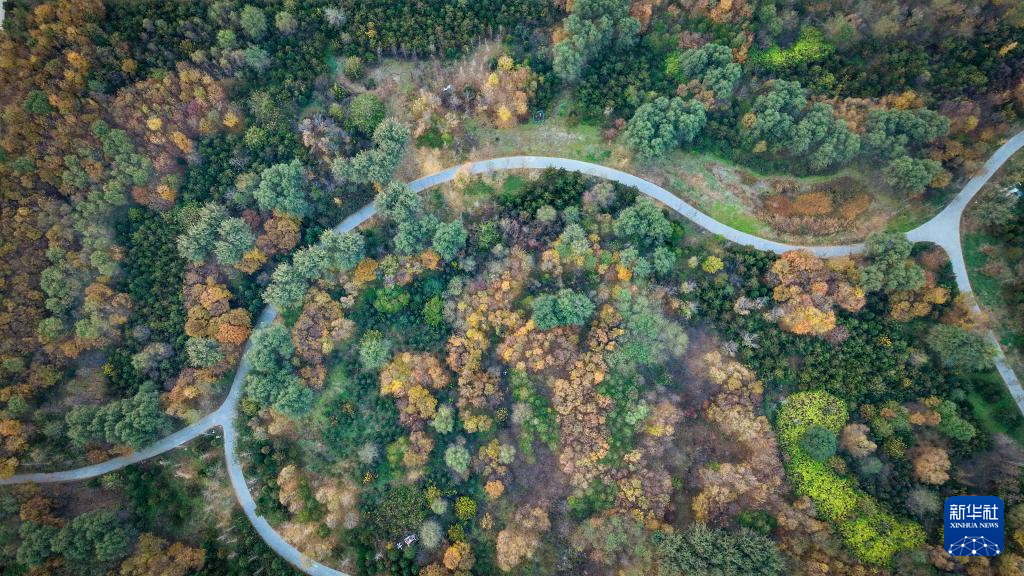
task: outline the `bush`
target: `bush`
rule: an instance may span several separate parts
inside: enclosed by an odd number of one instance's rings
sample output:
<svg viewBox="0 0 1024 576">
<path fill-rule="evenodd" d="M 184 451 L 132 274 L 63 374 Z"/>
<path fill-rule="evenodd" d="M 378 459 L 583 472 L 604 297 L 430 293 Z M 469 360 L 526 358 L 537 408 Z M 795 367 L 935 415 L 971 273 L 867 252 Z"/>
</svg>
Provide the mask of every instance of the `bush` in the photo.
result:
<svg viewBox="0 0 1024 576">
<path fill-rule="evenodd" d="M 387 112 L 385 103 L 379 97 L 374 94 L 369 92 L 365 92 L 354 98 L 350 107 L 350 121 L 355 128 L 365 134 L 372 134 L 378 125 L 382 122 L 385 117 Z"/>
<path fill-rule="evenodd" d="M 555 294 L 547 294 L 536 297 L 532 302 L 533 312 L 532 319 L 539 330 L 549 330 L 560 326 L 581 325 L 585 324 L 593 314 L 595 307 L 594 303 L 585 295 L 566 288 L 561 290 Z"/>
<path fill-rule="evenodd" d="M 810 456 L 816 460 L 824 462 L 835 454 L 837 445 L 836 439 L 836 435 L 829 430 L 821 426 L 815 425 L 807 429 L 800 441 L 800 448 Z"/>
<path fill-rule="evenodd" d="M 466 521 L 475 517 L 477 513 L 477 503 L 473 498 L 466 496 L 461 496 L 456 499 L 454 508 L 457 519 L 458 518 L 462 521 Z"/>
</svg>

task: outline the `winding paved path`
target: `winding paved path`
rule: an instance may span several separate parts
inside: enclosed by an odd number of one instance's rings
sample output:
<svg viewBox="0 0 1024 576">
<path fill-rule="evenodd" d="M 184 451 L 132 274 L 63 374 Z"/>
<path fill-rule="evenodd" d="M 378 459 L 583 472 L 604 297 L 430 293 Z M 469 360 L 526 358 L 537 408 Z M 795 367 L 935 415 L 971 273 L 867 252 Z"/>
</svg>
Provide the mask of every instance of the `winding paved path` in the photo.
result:
<svg viewBox="0 0 1024 576">
<path fill-rule="evenodd" d="M 244 353 L 227 397 L 219 408 L 199 421 L 139 451 L 98 464 L 62 472 L 20 474 L 0 480 L 0 485 L 34 482 L 49 483 L 88 479 L 147 459 L 176 448 L 216 427 L 222 428 L 229 479 L 240 505 L 258 533 L 275 552 L 304 572 L 313 576 L 348 576 L 343 573 L 308 558 L 281 537 L 263 517 L 259 516 L 237 452 L 235 422 L 244 379 L 251 367 Z M 613 168 L 571 159 L 529 156 L 519 156 L 493 159 L 457 166 L 413 181 L 408 185 L 416 192 L 453 180 L 460 171 L 467 170 L 473 174 L 520 169 L 563 168 L 619 182 L 636 188 L 709 231 L 734 242 L 777 253 L 795 249 L 806 249 L 822 257 L 856 253 L 864 249 L 862 244 L 834 246 L 797 246 L 760 238 L 731 228 L 709 217 L 666 190 L 645 180 Z M 971 292 L 960 241 L 960 220 L 966 205 L 1007 159 L 1024 146 L 1024 130 L 1001 146 L 984 166 L 983 172 L 971 179 L 947 207 L 931 220 L 906 234 L 913 241 L 932 242 L 943 247 L 950 256 L 960 292 Z M 1024 413 L 1024 393 L 1016 376 L 1008 366 L 1000 350 L 994 362 L 1020 408 Z M 375 214 L 375 207 L 369 203 L 333 229 L 339 233 L 353 230 Z M 273 322 L 278 313 L 269 305 L 257 320 L 255 328 L 265 327 Z M 988 335 L 995 344 L 995 335 Z"/>
</svg>

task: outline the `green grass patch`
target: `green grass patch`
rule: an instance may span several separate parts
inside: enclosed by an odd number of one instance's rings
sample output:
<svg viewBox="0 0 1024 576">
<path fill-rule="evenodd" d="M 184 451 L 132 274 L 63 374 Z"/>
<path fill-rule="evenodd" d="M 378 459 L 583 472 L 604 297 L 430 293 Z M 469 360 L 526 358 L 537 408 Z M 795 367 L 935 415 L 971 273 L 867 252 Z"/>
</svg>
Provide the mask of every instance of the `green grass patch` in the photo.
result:
<svg viewBox="0 0 1024 576">
<path fill-rule="evenodd" d="M 981 251 L 981 247 L 987 244 L 998 244 L 998 240 L 993 237 L 983 233 L 974 232 L 965 234 L 962 241 L 965 259 L 972 287 L 980 303 L 986 306 L 1002 307 L 1001 284 L 1000 279 L 989 277 L 979 271 L 988 262 L 989 257 Z"/>
<path fill-rule="evenodd" d="M 464 187 L 463 192 L 467 197 L 481 197 L 493 195 L 496 189 L 479 177 L 472 180 Z"/>
<path fill-rule="evenodd" d="M 763 223 L 754 216 L 746 212 L 742 205 L 737 204 L 715 203 L 710 211 L 710 215 L 720 222 L 745 233 L 754 234 L 759 234 L 764 227 Z"/>
<path fill-rule="evenodd" d="M 972 378 L 969 383 L 968 401 L 971 406 L 974 416 L 988 434 L 1005 434 L 1024 446 L 1024 419 L 1021 415 L 1017 406 L 998 373 L 993 369 Z"/>
</svg>

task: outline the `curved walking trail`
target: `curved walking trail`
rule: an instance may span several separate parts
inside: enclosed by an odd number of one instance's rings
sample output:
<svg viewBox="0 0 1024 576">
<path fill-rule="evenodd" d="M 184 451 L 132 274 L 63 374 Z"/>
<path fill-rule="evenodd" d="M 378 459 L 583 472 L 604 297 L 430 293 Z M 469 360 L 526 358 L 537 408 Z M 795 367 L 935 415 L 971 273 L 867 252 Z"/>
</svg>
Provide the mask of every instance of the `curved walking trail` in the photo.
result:
<svg viewBox="0 0 1024 576">
<path fill-rule="evenodd" d="M 134 464 L 178 447 L 216 427 L 222 428 L 228 476 L 240 505 L 258 533 L 274 551 L 302 571 L 313 576 L 347 576 L 346 574 L 310 559 L 282 538 L 265 519 L 257 514 L 255 501 L 244 475 L 237 451 L 235 424 L 243 382 L 250 369 L 246 355 L 251 345 L 247 343 L 227 397 L 219 408 L 199 421 L 139 451 L 98 464 L 62 472 L 20 474 L 0 480 L 0 485 L 34 482 L 39 483 L 63 482 L 87 479 Z M 704 214 L 668 191 L 648 181 L 616 169 L 583 161 L 552 157 L 516 156 L 491 159 L 457 166 L 413 181 L 408 186 L 416 192 L 451 181 L 460 173 L 481 174 L 504 170 L 559 168 L 575 171 L 632 186 L 707 230 L 733 242 L 779 253 L 797 249 L 806 249 L 821 257 L 837 256 L 861 252 L 863 244 L 832 246 L 799 246 L 769 240 L 736 230 Z M 947 207 L 932 219 L 907 233 L 908 239 L 917 242 L 932 242 L 944 248 L 949 255 L 960 292 L 971 292 L 960 241 L 960 219 L 967 204 L 1007 159 L 1024 146 L 1024 130 L 1010 139 L 994 153 L 977 176 L 971 179 Z M 1007 364 L 994 335 L 990 331 L 989 338 L 996 345 L 997 355 L 994 362 L 1020 409 L 1024 412 L 1024 392 L 1017 377 Z M 372 202 L 346 218 L 333 230 L 340 233 L 351 231 L 372 217 L 376 212 Z M 269 305 L 259 317 L 254 328 L 265 327 L 274 321 L 278 312 Z"/>
</svg>

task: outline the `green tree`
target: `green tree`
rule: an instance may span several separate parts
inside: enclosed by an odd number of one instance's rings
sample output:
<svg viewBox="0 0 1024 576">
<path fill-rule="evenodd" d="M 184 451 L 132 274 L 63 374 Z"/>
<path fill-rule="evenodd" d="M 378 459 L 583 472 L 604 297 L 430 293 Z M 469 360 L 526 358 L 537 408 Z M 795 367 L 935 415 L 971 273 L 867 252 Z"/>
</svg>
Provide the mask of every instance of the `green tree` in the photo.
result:
<svg viewBox="0 0 1024 576">
<path fill-rule="evenodd" d="M 338 180 L 351 180 L 357 182 L 372 183 L 384 186 L 391 180 L 394 170 L 405 153 L 410 135 L 409 126 L 394 119 L 388 118 L 381 122 L 373 132 L 374 147 L 360 152 L 351 158 L 337 158 L 332 163 L 331 172 Z"/>
<path fill-rule="evenodd" d="M 245 5 L 241 11 L 239 19 L 239 25 L 249 38 L 256 40 L 260 39 L 265 34 L 267 27 L 266 17 L 260 9 L 251 5 Z"/>
<path fill-rule="evenodd" d="M 124 444 L 137 449 L 168 433 L 172 424 L 164 412 L 155 385 L 146 382 L 133 397 L 114 401 L 102 406 L 79 405 L 73 408 L 66 414 L 67 435 L 77 447 L 82 447 L 95 443 Z"/>
<path fill-rule="evenodd" d="M 713 92 L 718 101 L 729 99 L 742 75 L 742 67 L 734 61 L 732 51 L 729 47 L 711 42 L 700 47 L 671 54 L 666 61 L 666 74 L 677 82 L 686 83 L 692 80 L 697 80 L 707 89 Z"/>
<path fill-rule="evenodd" d="M 810 169 L 820 171 L 835 166 L 844 164 L 857 155 L 860 149 L 860 136 L 850 131 L 845 121 L 835 117 L 833 107 L 820 101 L 811 105 L 805 115 L 794 127 L 794 138 L 789 149 L 790 154 L 808 156 Z"/>
<path fill-rule="evenodd" d="M 701 523 L 695 523 L 685 530 L 672 533 L 657 532 L 653 538 L 658 575 L 664 576 L 704 575 L 729 576 L 774 576 L 787 573 L 786 562 L 771 539 L 746 529 L 733 533 L 717 529 L 712 529 Z"/>
<path fill-rule="evenodd" d="M 34 115 L 39 116 L 46 115 L 53 111 L 53 107 L 49 103 L 48 95 L 43 91 L 38 89 L 29 91 L 23 103 L 23 108 L 28 112 Z"/>
<path fill-rule="evenodd" d="M 942 165 L 937 161 L 930 159 L 919 159 L 906 156 L 901 156 L 890 161 L 883 171 L 886 182 L 896 190 L 912 194 L 920 193 L 942 170 Z"/>
<path fill-rule="evenodd" d="M 582 325 L 589 321 L 595 309 L 595 304 L 585 295 L 565 288 L 554 294 L 545 294 L 537 296 L 532 302 L 533 315 L 532 319 L 539 330 L 549 330 L 559 326 Z"/>
<path fill-rule="evenodd" d="M 121 559 L 129 553 L 133 538 L 133 533 L 111 509 L 99 509 L 77 516 L 69 522 L 57 533 L 52 544 L 54 552 L 63 555 L 69 562 L 79 564 L 90 564 L 94 562 L 109 562 Z"/>
<path fill-rule="evenodd" d="M 182 221 L 192 222 L 177 239 L 177 245 L 179 254 L 188 261 L 195 263 L 203 262 L 213 248 L 218 236 L 218 231 L 221 224 L 228 216 L 227 210 L 221 205 L 210 203 L 197 208 L 183 210 L 180 216 Z"/>
<path fill-rule="evenodd" d="M 373 134 L 375 130 L 385 118 L 387 111 L 385 103 L 375 94 L 371 92 L 364 92 L 353 99 L 349 111 L 350 119 L 354 127 L 365 134 Z"/>
<path fill-rule="evenodd" d="M 994 353 L 992 345 L 982 336 L 953 325 L 940 324 L 932 326 L 925 339 L 929 347 L 935 352 L 943 366 L 960 371 L 972 371 L 983 370 L 989 367 L 991 358 Z"/>
<path fill-rule="evenodd" d="M 252 249 L 255 244 L 256 237 L 248 223 L 240 218 L 228 218 L 220 222 L 218 229 L 218 237 L 213 246 L 213 251 L 219 263 L 229 265 L 237 264 L 248 251 Z"/>
<path fill-rule="evenodd" d="M 768 91 L 755 98 L 750 113 L 740 122 L 746 122 L 748 117 L 753 119 L 748 128 L 740 130 L 748 146 L 756 150 L 761 142 L 772 152 L 785 152 L 794 139 L 797 123 L 807 103 L 805 91 L 798 81 L 770 80 Z"/>
<path fill-rule="evenodd" d="M 32 568 L 39 566 L 53 554 L 53 543 L 59 530 L 52 526 L 31 521 L 26 521 L 21 524 L 19 531 L 21 542 L 16 551 L 16 558 L 18 563 Z"/>
<path fill-rule="evenodd" d="M 280 33 L 286 36 L 293 34 L 296 30 L 298 26 L 298 21 L 292 13 L 285 11 L 280 11 L 275 16 L 275 26 Z"/>
<path fill-rule="evenodd" d="M 976 434 L 976 430 L 973 425 L 958 414 L 958 409 L 956 404 L 949 400 L 943 400 L 936 409 L 941 417 L 939 428 L 942 433 L 948 437 L 956 440 L 960 442 L 969 442 Z"/>
<path fill-rule="evenodd" d="M 618 238 L 641 247 L 652 247 L 664 242 L 672 234 L 672 226 L 665 216 L 661 208 L 651 200 L 645 197 L 638 197 L 633 205 L 621 211 L 614 223 L 614 232 Z"/>
<path fill-rule="evenodd" d="M 418 527 L 426 517 L 427 503 L 422 491 L 416 485 L 403 485 L 388 489 L 374 510 L 370 522 L 377 536 L 386 540 L 394 540 L 404 536 Z"/>
<path fill-rule="evenodd" d="M 819 461 L 826 461 L 835 454 L 837 445 L 836 435 L 828 429 L 819 425 L 812 425 L 806 430 L 800 440 L 799 445 L 809 456 Z"/>
<path fill-rule="evenodd" d="M 244 51 L 244 58 L 247 66 L 258 72 L 262 72 L 269 68 L 271 64 L 271 60 L 270 56 L 266 50 L 257 46 L 249 46 Z"/>
<path fill-rule="evenodd" d="M 438 225 L 433 238 L 432 247 L 445 261 L 453 261 L 465 246 L 468 236 L 467 232 L 462 223 L 456 220 Z"/>
<path fill-rule="evenodd" d="M 883 159 L 892 160 L 909 154 L 913 151 L 946 135 L 950 127 L 949 118 L 930 110 L 922 108 L 913 110 L 872 110 L 865 119 L 863 142 L 865 151 Z"/>
<path fill-rule="evenodd" d="M 913 245 L 903 234 L 891 231 L 873 233 L 865 242 L 864 254 L 871 262 L 861 270 L 861 285 L 867 291 L 882 291 L 889 293 L 900 291 L 917 290 L 925 284 L 924 270 L 909 259 Z"/>
<path fill-rule="evenodd" d="M 364 369 L 371 372 L 375 372 L 383 367 L 390 360 L 391 354 L 391 344 L 378 330 L 367 330 L 360 340 L 359 345 L 359 352 L 360 362 Z"/>
<path fill-rule="evenodd" d="M 703 128 L 706 122 L 706 114 L 703 104 L 695 100 L 685 101 L 678 97 L 670 99 L 661 96 L 653 102 L 644 104 L 637 108 L 624 133 L 625 140 L 633 150 L 643 159 L 649 159 L 663 155 L 667 152 L 683 144 L 692 142 Z"/>
<path fill-rule="evenodd" d="M 213 365 L 223 360 L 224 355 L 217 341 L 209 338 L 195 337 L 187 339 L 185 348 L 188 359 L 189 365 L 198 368 L 205 368 Z"/>
<path fill-rule="evenodd" d="M 271 276 L 271 281 L 262 294 L 265 301 L 281 311 L 296 309 L 302 306 L 308 286 L 308 281 L 302 273 L 290 264 L 283 262 L 277 266 Z"/>
<path fill-rule="evenodd" d="M 256 329 L 252 334 L 250 340 L 250 348 L 246 354 L 252 370 L 265 373 L 277 371 L 290 364 L 292 356 L 295 350 L 288 328 L 281 324 L 272 324 L 263 328 Z"/>
<path fill-rule="evenodd" d="M 563 79 L 572 82 L 577 80 L 586 65 L 603 51 L 613 46 L 627 48 L 634 44 L 640 31 L 640 23 L 629 15 L 629 0 L 574 0 L 571 13 L 563 20 L 564 39 L 553 47 L 553 67 L 556 74 Z"/>
<path fill-rule="evenodd" d="M 445 464 L 455 472 L 458 476 L 464 476 L 468 472 L 470 461 L 470 455 L 467 449 L 461 444 L 452 444 L 447 447 L 444 454 L 444 458 Z"/>
<path fill-rule="evenodd" d="M 353 231 L 340 234 L 329 230 L 321 235 L 320 242 L 326 252 L 330 269 L 339 272 L 346 272 L 356 267 L 365 256 L 365 238 L 358 232 Z"/>
<path fill-rule="evenodd" d="M 455 421 L 454 410 L 450 404 L 442 404 L 438 406 L 434 416 L 430 424 L 438 434 L 447 434 L 453 432 Z"/>
<path fill-rule="evenodd" d="M 357 56 L 351 56 L 346 58 L 343 65 L 343 74 L 348 78 L 355 80 L 361 79 L 365 73 L 365 70 L 362 59 Z"/>
<path fill-rule="evenodd" d="M 271 166 L 263 170 L 260 177 L 260 183 L 254 192 L 254 196 L 260 209 L 264 211 L 270 211 L 299 218 L 303 218 L 308 215 L 310 208 L 305 191 L 306 181 L 305 172 L 301 164 L 297 159 L 287 163 L 282 163 Z"/>
</svg>

